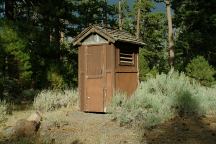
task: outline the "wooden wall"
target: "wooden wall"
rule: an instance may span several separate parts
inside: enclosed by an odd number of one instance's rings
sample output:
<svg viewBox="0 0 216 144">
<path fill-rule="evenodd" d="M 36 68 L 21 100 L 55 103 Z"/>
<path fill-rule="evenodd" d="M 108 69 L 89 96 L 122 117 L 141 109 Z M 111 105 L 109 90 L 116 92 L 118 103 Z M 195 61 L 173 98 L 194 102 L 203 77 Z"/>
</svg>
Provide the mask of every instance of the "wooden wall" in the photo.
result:
<svg viewBox="0 0 216 144">
<path fill-rule="evenodd" d="M 115 48 L 113 44 L 111 43 L 106 45 L 106 85 L 105 92 L 106 90 L 105 95 L 105 107 L 109 104 L 112 98 L 114 92 L 115 86 L 114 73 L 115 75 L 114 71 L 115 67 Z"/>
<path fill-rule="evenodd" d="M 102 80 L 100 85 L 102 85 L 102 91 L 100 90 L 96 93 L 100 93 L 102 92 L 102 99 L 100 99 L 101 97 L 96 98 L 96 102 L 98 100 L 103 101 L 104 109 L 104 111 L 95 111 L 98 112 L 105 112 L 106 110 L 106 106 L 109 104 L 114 93 L 117 90 L 123 91 L 130 95 L 135 91 L 138 85 L 139 80 L 138 73 L 138 54 L 139 50 L 138 46 L 127 44 L 120 43 L 122 44 L 103 43 L 105 44 L 100 44 L 96 45 L 95 46 L 99 48 L 104 49 L 100 56 L 95 57 L 91 60 L 94 60 L 96 64 L 97 63 L 101 63 L 102 69 L 101 80 Z M 90 87 L 88 83 L 94 79 L 90 80 L 88 79 L 89 75 L 86 73 L 92 71 L 93 72 L 98 68 L 94 69 L 94 64 L 90 64 L 93 66 L 89 68 L 87 68 L 88 59 L 87 61 L 87 53 L 91 53 L 91 47 L 95 45 L 82 45 L 81 45 L 78 50 L 79 55 L 78 56 L 79 61 L 78 76 L 78 81 L 80 100 L 80 107 L 81 111 L 89 111 L 86 107 L 88 104 L 87 91 L 85 91 L 89 88 L 98 91 L 93 82 Z M 125 48 L 126 47 L 133 51 L 134 55 L 134 61 L 133 65 L 121 65 L 119 62 L 119 53 L 121 48 Z M 95 107 L 97 107 L 97 103 L 94 103 Z M 95 81 L 97 80 L 96 78 Z"/>
<path fill-rule="evenodd" d="M 129 44 L 123 43 L 125 44 L 119 43 L 121 44 L 116 44 L 115 55 L 115 89 L 120 91 L 125 92 L 129 95 L 133 94 L 133 93 L 137 88 L 139 82 L 138 69 L 138 58 L 139 48 L 137 45 Z M 120 49 L 128 49 L 132 51 L 133 51 L 134 57 L 134 64 L 132 65 L 121 65 L 119 61 L 120 57 Z"/>
<path fill-rule="evenodd" d="M 84 64 L 85 60 L 85 46 L 83 45 L 79 47 L 78 52 L 78 88 L 80 100 L 80 110 L 83 111 L 84 109 L 85 100 L 84 102 L 85 87 L 85 62 Z"/>
</svg>

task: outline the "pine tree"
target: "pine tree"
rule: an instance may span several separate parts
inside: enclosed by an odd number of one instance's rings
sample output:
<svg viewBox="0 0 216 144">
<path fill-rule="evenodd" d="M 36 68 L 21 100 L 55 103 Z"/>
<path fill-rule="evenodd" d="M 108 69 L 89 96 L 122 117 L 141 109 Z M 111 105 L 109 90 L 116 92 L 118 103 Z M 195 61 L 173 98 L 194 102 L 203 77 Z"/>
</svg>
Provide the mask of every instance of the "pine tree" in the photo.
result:
<svg viewBox="0 0 216 144">
<path fill-rule="evenodd" d="M 142 0 L 136 3 L 135 2 L 134 8 L 125 19 L 126 19 L 125 28 L 129 31 L 134 34 L 137 34 L 137 13 L 140 8 L 140 38 L 147 44 L 141 49 L 140 54 L 140 60 L 139 58 L 140 65 L 146 65 L 142 67 L 140 67 L 140 77 L 144 78 L 148 72 L 152 69 L 156 70 L 160 72 L 166 72 L 168 69 L 168 64 L 167 60 L 168 58 L 166 48 L 167 43 L 166 36 L 167 30 L 166 32 L 167 27 L 165 14 L 164 13 L 156 12 L 152 12 L 152 8 L 153 10 L 155 6 L 155 3 L 149 0 Z M 149 69 L 146 68 L 148 65 Z M 133 25 L 130 24 L 132 23 Z"/>
<path fill-rule="evenodd" d="M 173 0 L 172 3 L 172 7 L 174 10 L 174 24 L 177 30 L 176 39 L 175 45 L 176 53 L 179 53 L 176 58 L 181 65 L 178 66 L 180 70 L 185 70 L 186 65 L 194 58 L 199 55 L 199 56 L 203 56 L 209 63 L 215 67 L 216 67 L 216 59 L 215 61 L 216 53 L 216 40 L 215 42 L 216 36 L 216 19 L 215 21 L 216 13 L 216 2 L 215 0 L 211 0 L 207 1 L 203 0 L 196 1 L 190 0 L 183 0 L 179 1 L 177 0 Z"/>
</svg>

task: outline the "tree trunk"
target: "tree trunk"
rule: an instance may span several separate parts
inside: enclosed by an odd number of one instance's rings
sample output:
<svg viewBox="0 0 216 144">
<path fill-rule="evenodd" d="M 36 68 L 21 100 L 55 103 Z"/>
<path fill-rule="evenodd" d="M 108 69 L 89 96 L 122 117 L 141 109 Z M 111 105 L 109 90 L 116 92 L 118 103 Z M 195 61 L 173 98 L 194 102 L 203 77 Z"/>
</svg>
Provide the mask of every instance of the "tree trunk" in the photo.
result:
<svg viewBox="0 0 216 144">
<path fill-rule="evenodd" d="M 141 10 L 140 8 L 141 0 L 137 0 L 137 7 L 138 5 L 137 10 L 137 19 L 136 32 L 136 38 L 139 39 L 140 33 L 140 24 Z"/>
<path fill-rule="evenodd" d="M 103 17 L 102 20 L 103 18 L 102 25 L 106 27 L 107 27 L 108 23 L 107 10 L 107 0 L 104 0 L 103 12 L 101 13 L 104 13 Z"/>
<path fill-rule="evenodd" d="M 174 63 L 174 56 L 175 58 L 174 51 L 174 45 L 173 34 L 172 23 L 171 10 L 170 6 L 171 8 L 170 0 L 166 0 L 166 9 L 168 24 L 168 50 L 169 56 L 168 60 L 170 67 L 173 67 Z"/>
<path fill-rule="evenodd" d="M 14 0 L 5 0 L 5 14 L 6 18 L 10 20 L 14 20 Z"/>
<path fill-rule="evenodd" d="M 122 9 L 121 4 L 122 6 L 122 2 L 123 1 L 119 0 L 118 11 L 119 9 L 119 28 L 121 31 L 123 26 L 122 15 Z"/>
<path fill-rule="evenodd" d="M 53 43 L 55 47 L 55 53 L 54 51 L 55 55 L 54 58 L 56 58 L 56 60 L 60 60 L 61 58 L 60 50 L 61 44 L 61 23 L 59 18 L 56 18 L 55 21 L 55 25 L 54 30 L 55 28 L 53 36 Z"/>
</svg>

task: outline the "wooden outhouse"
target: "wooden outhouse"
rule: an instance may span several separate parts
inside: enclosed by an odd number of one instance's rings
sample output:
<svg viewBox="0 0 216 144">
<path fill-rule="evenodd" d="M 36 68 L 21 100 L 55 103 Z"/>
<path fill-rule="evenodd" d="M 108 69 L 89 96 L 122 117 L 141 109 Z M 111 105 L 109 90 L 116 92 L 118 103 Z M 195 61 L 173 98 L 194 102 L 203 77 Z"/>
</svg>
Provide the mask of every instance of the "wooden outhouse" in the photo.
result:
<svg viewBox="0 0 216 144">
<path fill-rule="evenodd" d="M 145 45 L 142 41 L 136 38 L 136 37 L 125 31 L 116 30 L 95 25 L 93 25 L 83 30 L 73 41 L 73 45 L 79 45 L 78 52 L 78 83 L 80 99 L 80 105 L 81 111 L 92 112 L 106 112 L 106 107 L 115 91 L 121 91 L 126 92 L 129 96 L 135 91 L 137 87 L 139 82 L 138 61 L 139 46 Z"/>
</svg>

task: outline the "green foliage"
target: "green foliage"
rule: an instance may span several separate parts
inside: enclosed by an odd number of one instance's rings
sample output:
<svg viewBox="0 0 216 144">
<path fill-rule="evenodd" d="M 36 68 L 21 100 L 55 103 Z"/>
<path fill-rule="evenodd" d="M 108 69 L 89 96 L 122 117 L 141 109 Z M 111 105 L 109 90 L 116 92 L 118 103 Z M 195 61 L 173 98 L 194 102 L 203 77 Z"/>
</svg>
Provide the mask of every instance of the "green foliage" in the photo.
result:
<svg viewBox="0 0 216 144">
<path fill-rule="evenodd" d="M 187 65 L 186 70 L 187 75 L 200 81 L 202 84 L 207 85 L 208 85 L 215 80 L 213 76 L 214 76 L 215 72 L 214 68 L 211 66 L 209 64 L 207 60 L 205 60 L 205 58 L 201 56 L 199 56 L 191 60 L 191 62 Z"/>
<path fill-rule="evenodd" d="M 143 34 L 142 36 L 146 44 L 144 47 L 145 50 L 144 55 L 147 60 L 148 60 L 149 66 L 151 68 L 155 67 L 161 72 L 167 72 L 168 70 L 167 61 L 168 57 L 166 49 L 167 45 L 166 34 L 166 18 L 164 14 L 162 13 L 149 13 L 149 14 L 144 17 L 144 18 L 146 22 L 143 29 L 141 33 Z"/>
<path fill-rule="evenodd" d="M 78 1 L 76 6 L 78 15 L 79 15 L 79 19 L 78 17 L 77 20 L 75 24 L 78 24 L 78 30 L 81 30 L 92 24 L 106 24 L 112 26 L 116 25 L 115 24 L 116 18 L 115 19 L 116 11 L 115 6 L 110 4 L 107 4 L 106 1 L 102 0 L 92 1 L 89 0 L 85 1 L 75 0 Z"/>
<path fill-rule="evenodd" d="M 44 111 L 52 111 L 60 108 L 67 107 L 77 107 L 78 103 L 78 95 L 76 90 L 66 90 L 62 91 L 56 90 L 43 90 L 35 97 L 33 105 L 35 109 L 41 110 Z"/>
<path fill-rule="evenodd" d="M 1 28 L 3 29 L 0 34 L 0 38 L 2 43 L 2 47 L 7 55 L 11 57 L 12 58 L 8 60 L 13 60 L 15 64 L 16 61 L 15 67 L 18 66 L 19 79 L 22 81 L 26 81 L 30 80 L 32 72 L 31 70 L 31 66 L 30 59 L 28 51 L 26 51 L 26 44 L 24 40 L 19 37 L 15 30 L 11 28 L 11 27 L 4 24 Z M 14 73 L 17 72 L 16 70 Z M 14 66 L 13 64 L 12 66 Z"/>
<path fill-rule="evenodd" d="M 62 77 L 62 76 L 55 72 L 50 71 L 49 73 L 48 71 L 48 80 L 50 83 L 50 87 L 53 89 L 60 89 L 64 87 L 64 81 Z"/>
<path fill-rule="evenodd" d="M 71 46 L 71 41 L 67 42 L 67 39 L 76 36 L 84 28 L 92 24 L 100 24 L 115 25 L 115 16 L 116 12 L 114 6 L 105 2 L 104 0 L 94 1 L 67 0 L 43 1 L 24 1 L 14 0 L 12 4 L 13 10 L 9 9 L 2 9 L 13 15 L 13 18 L 5 16 L 5 19 L 10 19 L 13 28 L 9 27 L 10 29 L 2 28 L 5 34 L 2 33 L 2 37 L 9 44 L 6 50 L 10 51 L 3 51 L 4 54 L 0 53 L 0 60 L 3 61 L 0 65 L 0 68 L 4 67 L 4 61 L 6 53 L 13 52 L 13 61 L 21 60 L 13 69 L 17 80 L 19 76 L 19 84 L 22 89 L 26 86 L 39 89 L 52 87 L 56 88 L 69 87 L 77 87 L 77 73 L 78 69 L 77 62 L 77 49 Z M 1 47 L 6 44 L 0 40 Z M 64 34 L 64 40 L 61 39 L 62 34 Z M 11 68 L 8 72 L 12 73 Z M 13 13 L 19 11 L 20 12 L 15 14 Z M 0 5 L 4 5 L 3 1 Z M 0 72 L 0 76 L 4 73 Z M 2 52 L 1 48 L 0 52 Z"/>
<path fill-rule="evenodd" d="M 141 83 L 135 94 L 126 100 L 124 95 L 120 95 L 114 96 L 112 102 L 110 110 L 112 113 L 113 117 L 117 119 L 122 125 L 126 125 L 138 128 L 143 127 L 148 128 L 154 126 L 178 115 L 197 115 L 212 114 L 216 114 L 216 110 L 215 106 L 216 102 L 216 90 L 213 88 L 208 88 L 201 85 L 195 81 L 191 81 L 190 77 L 186 77 L 183 73 L 180 74 L 176 72 L 170 72 L 168 75 L 164 74 L 158 75 L 154 78 L 151 78 L 146 81 Z"/>
<path fill-rule="evenodd" d="M 139 53 L 139 74 L 140 76 L 139 77 L 141 81 L 142 81 L 146 79 L 146 75 L 149 71 L 149 68 L 147 60 L 145 58 L 143 53 L 144 51 L 142 48 Z"/>
<path fill-rule="evenodd" d="M 73 88 L 77 87 L 78 77 L 78 54 L 77 49 L 72 46 L 71 45 L 70 43 L 66 42 L 63 43 L 61 48 L 65 55 L 63 58 L 62 62 L 63 67 L 61 71 L 62 75 L 64 79 L 64 82 L 68 85 L 66 86 L 71 87 Z M 69 78 L 71 79 L 68 79 Z"/>
<path fill-rule="evenodd" d="M 134 4 L 134 8 L 130 11 L 129 10 L 128 15 L 125 19 L 125 21 L 124 28 L 128 31 L 134 34 L 135 33 L 136 19 L 137 13 L 137 9 L 139 6 L 141 10 L 140 33 L 140 38 L 147 44 L 142 48 L 139 61 L 142 66 L 140 66 L 141 74 L 141 80 L 146 79 L 142 76 L 148 71 L 142 71 L 148 67 L 151 69 L 154 67 L 160 71 L 158 72 L 167 72 L 169 69 L 167 62 L 168 58 L 167 51 L 166 52 L 167 39 L 166 35 L 167 31 L 167 23 L 165 14 L 160 12 L 153 12 L 151 11 L 155 8 L 155 4 L 154 1 L 148 0 L 142 0 L 140 4 L 138 6 L 138 2 Z M 143 68 L 141 67 L 144 66 Z"/>
<path fill-rule="evenodd" d="M 157 68 L 155 67 L 153 67 L 147 74 L 147 78 L 156 77 L 159 73 Z"/>
<path fill-rule="evenodd" d="M 65 85 L 64 80 L 62 76 L 59 72 L 55 67 L 55 66 L 52 65 L 50 69 L 47 73 L 47 78 L 48 76 L 47 81 L 48 79 L 49 83 L 50 88 L 55 89 L 61 89 L 65 87 Z"/>
<path fill-rule="evenodd" d="M 27 45 L 25 39 L 21 38 L 20 39 L 20 34 L 16 31 L 16 27 L 14 26 L 9 22 L 3 21 L 1 19 L 0 24 L 0 43 L 1 41 L 0 48 L 2 53 L 0 55 L 0 85 L 2 85 L 0 92 L 1 98 L 2 99 L 11 100 L 15 98 L 13 97 L 18 97 L 22 88 L 29 88 L 29 85 L 31 81 L 32 71 L 32 66 L 30 60 L 30 54 L 28 50 L 27 49 Z"/>
<path fill-rule="evenodd" d="M 206 57 L 204 58 L 208 58 L 209 63 L 215 67 L 216 65 L 215 55 L 216 37 L 216 20 L 215 22 L 216 14 L 216 9 L 212 7 L 216 5 L 216 0 L 208 0 L 210 1 L 200 0 L 196 1 L 190 0 L 173 0 L 172 3 L 172 7 L 175 13 L 174 14 L 174 24 L 176 28 L 176 38 L 175 42 L 176 54 L 177 63 L 180 70 L 183 70 L 189 61 L 191 59 L 195 57 L 200 55 Z M 180 65 L 178 64 L 181 63 Z"/>
</svg>

